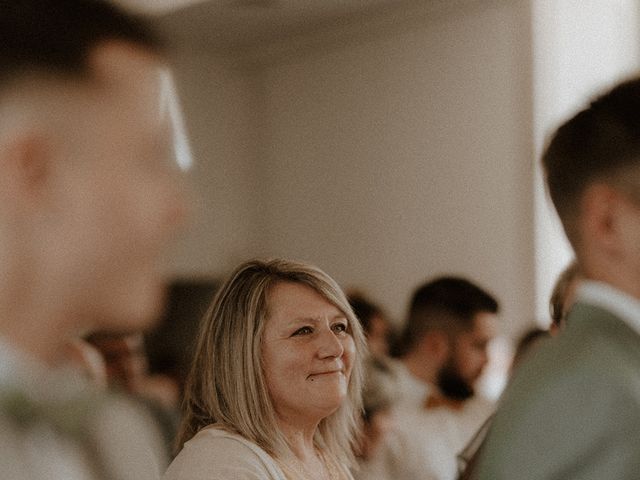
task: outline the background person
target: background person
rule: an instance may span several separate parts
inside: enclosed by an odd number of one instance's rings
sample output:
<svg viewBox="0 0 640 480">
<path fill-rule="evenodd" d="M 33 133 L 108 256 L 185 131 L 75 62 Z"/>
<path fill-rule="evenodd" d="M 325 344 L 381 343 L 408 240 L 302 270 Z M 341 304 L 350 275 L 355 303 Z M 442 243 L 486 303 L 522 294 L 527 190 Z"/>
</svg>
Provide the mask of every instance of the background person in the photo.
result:
<svg viewBox="0 0 640 480">
<path fill-rule="evenodd" d="M 395 413 L 394 409 L 397 399 L 397 379 L 394 370 L 385 362 L 375 357 L 370 357 L 365 364 L 365 387 L 363 393 L 363 430 L 358 452 L 358 468 L 353 470 L 353 474 L 356 479 L 390 480 L 396 478 L 392 463 L 385 456 L 384 444 L 393 433 L 396 425 Z"/>
<path fill-rule="evenodd" d="M 552 322 L 548 331 L 535 327 L 530 329 L 523 334 L 517 342 L 515 352 L 510 369 L 511 375 L 523 361 L 535 352 L 541 344 L 558 334 L 564 328 L 564 324 L 569 311 L 575 302 L 575 295 L 580 276 L 575 259 L 562 271 L 557 280 L 551 295 L 549 303 Z M 476 479 L 478 474 L 478 466 L 482 451 L 493 417 L 492 415 L 481 427 L 458 456 L 459 466 L 459 473 L 458 480 L 469 480 Z"/>
<path fill-rule="evenodd" d="M 250 261 L 240 266 L 221 287 L 202 323 L 193 365 L 187 385 L 183 426 L 179 442 L 183 448 L 165 474 L 165 480 L 288 479 L 336 480 L 352 478 L 348 468 L 353 464 L 361 405 L 362 357 L 366 350 L 365 340 L 360 326 L 338 284 L 316 267 L 280 260 L 267 261 Z"/>
<path fill-rule="evenodd" d="M 173 458 L 173 450 L 175 443 L 180 416 L 179 410 L 180 396 L 179 386 L 170 376 L 158 374 L 149 374 L 148 364 L 143 335 L 139 332 L 120 333 L 114 332 L 94 332 L 86 338 L 87 343 L 97 349 L 103 360 L 105 376 L 108 386 L 117 392 L 122 392 L 129 395 L 152 415 L 162 433 L 166 449 L 167 465 L 169 459 Z"/>
<path fill-rule="evenodd" d="M 457 455 L 492 412 L 494 404 L 475 393 L 474 385 L 488 362 L 488 347 L 496 332 L 498 302 L 487 292 L 465 278 L 447 276 L 434 279 L 420 286 L 413 294 L 407 320 L 395 350 L 399 356 L 397 424 L 395 434 L 389 436 L 385 453 L 396 472 L 396 479 L 423 479 L 453 480 L 457 474 Z"/>
<path fill-rule="evenodd" d="M 473 436 L 466 446 L 457 456 L 459 471 L 458 480 L 471 480 L 477 478 L 477 474 L 478 464 L 487 434 L 491 426 L 493 419 L 493 415 L 491 415 Z M 528 356 L 533 355 L 540 345 L 549 340 L 552 335 L 550 331 L 537 328 L 534 327 L 523 334 L 518 341 L 510 370 L 511 372 L 515 371 L 518 367 Z"/>
</svg>

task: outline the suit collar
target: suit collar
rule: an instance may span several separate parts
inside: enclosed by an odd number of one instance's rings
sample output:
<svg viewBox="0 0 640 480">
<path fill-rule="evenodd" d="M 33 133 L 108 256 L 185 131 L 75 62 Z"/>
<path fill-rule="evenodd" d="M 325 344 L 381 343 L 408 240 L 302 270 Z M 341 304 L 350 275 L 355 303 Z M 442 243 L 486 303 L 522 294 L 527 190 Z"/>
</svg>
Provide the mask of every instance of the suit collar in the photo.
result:
<svg viewBox="0 0 640 480">
<path fill-rule="evenodd" d="M 640 301 L 621 291 L 605 283 L 588 280 L 582 280 L 578 288 L 577 300 L 582 303 L 594 306 L 599 307 L 610 312 L 619 318 L 640 335 Z"/>
</svg>

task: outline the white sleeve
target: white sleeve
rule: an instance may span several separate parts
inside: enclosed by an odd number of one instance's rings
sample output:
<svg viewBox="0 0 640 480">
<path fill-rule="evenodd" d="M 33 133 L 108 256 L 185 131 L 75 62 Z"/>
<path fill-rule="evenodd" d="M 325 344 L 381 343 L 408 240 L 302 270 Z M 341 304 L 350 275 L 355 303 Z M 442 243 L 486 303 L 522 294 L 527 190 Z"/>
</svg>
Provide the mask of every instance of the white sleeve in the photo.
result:
<svg viewBox="0 0 640 480">
<path fill-rule="evenodd" d="M 261 458 L 247 446 L 235 439 L 226 437 L 206 437 L 195 438 L 187 444 L 172 463 L 164 476 L 162 480 L 270 480 L 274 478 L 269 472 Z"/>
<path fill-rule="evenodd" d="M 125 398 L 116 397 L 110 399 L 106 408 L 101 408 L 97 420 L 97 431 L 95 435 L 100 451 L 100 455 L 106 463 L 111 474 L 118 480 L 158 480 L 167 465 L 166 452 L 161 431 L 151 414 L 139 405 Z"/>
</svg>

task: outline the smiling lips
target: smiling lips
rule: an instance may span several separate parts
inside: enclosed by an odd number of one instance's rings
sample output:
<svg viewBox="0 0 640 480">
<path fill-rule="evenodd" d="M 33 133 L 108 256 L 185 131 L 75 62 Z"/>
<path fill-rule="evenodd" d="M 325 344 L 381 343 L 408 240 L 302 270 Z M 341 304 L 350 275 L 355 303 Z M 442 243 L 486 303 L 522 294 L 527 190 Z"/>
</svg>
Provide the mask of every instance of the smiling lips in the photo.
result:
<svg viewBox="0 0 640 480">
<path fill-rule="evenodd" d="M 336 374 L 342 374 L 344 370 L 340 369 L 332 369 L 334 370 L 329 370 L 310 374 L 308 377 L 309 378 L 317 377 L 322 376 L 326 376 Z"/>
</svg>

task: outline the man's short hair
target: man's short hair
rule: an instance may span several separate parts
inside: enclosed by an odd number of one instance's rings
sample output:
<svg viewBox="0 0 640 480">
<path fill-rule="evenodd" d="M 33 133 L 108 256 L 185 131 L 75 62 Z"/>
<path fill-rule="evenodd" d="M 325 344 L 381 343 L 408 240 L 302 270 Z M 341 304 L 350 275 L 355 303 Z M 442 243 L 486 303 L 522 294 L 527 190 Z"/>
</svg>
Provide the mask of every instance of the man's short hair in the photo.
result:
<svg viewBox="0 0 640 480">
<path fill-rule="evenodd" d="M 595 180 L 616 184 L 630 168 L 640 166 L 640 79 L 635 79 L 621 84 L 591 103 L 589 107 L 580 112 L 560 127 L 552 138 L 542 159 L 550 195 L 570 241 L 575 248 L 579 241 L 576 222 L 578 216 L 580 199 L 586 187 Z"/>
<path fill-rule="evenodd" d="M 45 73 L 81 76 L 88 73 L 88 59 L 93 48 L 104 41 L 111 40 L 124 41 L 157 53 L 163 49 L 158 37 L 141 18 L 125 12 L 110 3 L 100 0 L 19 0 L 0 2 L 0 88 L 18 76 L 25 73 Z"/>
<path fill-rule="evenodd" d="M 439 277 L 419 287 L 413 294 L 406 323 L 394 352 L 397 357 L 409 352 L 429 330 L 445 330 L 449 332 L 456 330 L 468 330 L 473 328 L 473 321 L 476 315 L 483 312 L 495 314 L 500 309 L 497 300 L 490 294 L 467 279 L 456 277 Z"/>
</svg>

